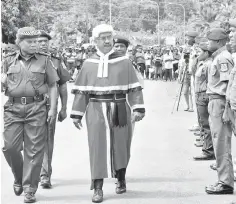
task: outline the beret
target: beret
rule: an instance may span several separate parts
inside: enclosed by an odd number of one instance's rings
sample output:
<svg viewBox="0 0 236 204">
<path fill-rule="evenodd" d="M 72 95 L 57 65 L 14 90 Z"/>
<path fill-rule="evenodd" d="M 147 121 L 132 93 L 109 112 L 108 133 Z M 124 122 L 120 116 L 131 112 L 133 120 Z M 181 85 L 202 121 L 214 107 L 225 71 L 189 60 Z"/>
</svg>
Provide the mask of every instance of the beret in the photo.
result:
<svg viewBox="0 0 236 204">
<path fill-rule="evenodd" d="M 50 40 L 53 38 L 50 36 L 50 35 L 43 30 L 39 30 L 39 37 L 47 37 L 49 41 Z"/>
<path fill-rule="evenodd" d="M 122 36 L 117 35 L 115 36 L 114 37 L 114 44 L 117 43 L 121 43 L 125 44 L 126 47 L 128 47 L 130 43 L 130 41 L 126 38 Z"/>
<path fill-rule="evenodd" d="M 227 38 L 228 36 L 224 29 L 220 28 L 212 28 L 207 34 L 207 38 L 210 40 L 219 40 Z"/>
<path fill-rule="evenodd" d="M 39 31 L 38 31 L 33 27 L 23 27 L 19 29 L 18 30 L 16 35 L 16 39 L 17 38 L 22 40 L 26 38 L 31 38 L 38 37 L 39 35 Z"/>
<path fill-rule="evenodd" d="M 187 33 L 186 31 L 186 36 L 195 37 L 196 37 L 200 34 L 196 31 L 188 31 Z"/>
<path fill-rule="evenodd" d="M 231 27 L 235 27 L 236 29 L 236 17 L 235 19 L 231 19 L 229 20 L 229 24 Z"/>
<path fill-rule="evenodd" d="M 107 24 L 101 24 L 97 26 L 93 29 L 92 33 L 92 37 L 94 38 L 98 38 L 101 33 L 105 33 L 108 32 L 112 33 L 113 36 L 113 31 L 114 33 L 112 26 Z"/>
</svg>

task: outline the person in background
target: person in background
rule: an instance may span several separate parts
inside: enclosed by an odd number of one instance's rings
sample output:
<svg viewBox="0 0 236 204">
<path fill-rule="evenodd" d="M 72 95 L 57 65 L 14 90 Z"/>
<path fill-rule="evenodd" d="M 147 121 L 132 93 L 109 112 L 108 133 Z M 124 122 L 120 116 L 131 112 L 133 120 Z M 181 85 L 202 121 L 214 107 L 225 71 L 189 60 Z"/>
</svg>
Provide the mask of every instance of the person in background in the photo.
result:
<svg viewBox="0 0 236 204">
<path fill-rule="evenodd" d="M 180 61 L 181 55 L 179 53 L 177 48 L 174 48 L 173 51 L 173 59 L 174 57 L 173 66 L 173 78 L 176 80 L 178 77 L 178 72 L 177 74 L 179 59 Z"/>
<path fill-rule="evenodd" d="M 172 81 L 172 77 L 173 65 L 173 57 L 172 53 L 171 53 L 169 48 L 166 48 L 165 54 L 163 55 L 164 69 L 165 76 L 164 77 L 166 82 L 168 79 L 168 77 L 170 81 Z"/>
<path fill-rule="evenodd" d="M 163 67 L 162 63 L 163 65 L 161 50 L 159 47 L 157 50 L 156 48 L 153 59 L 153 63 L 155 68 L 155 78 L 157 81 L 158 77 L 160 79 L 162 79 L 162 65 Z"/>
<path fill-rule="evenodd" d="M 152 59 L 152 55 L 150 51 L 150 49 L 148 49 L 146 53 L 144 55 L 146 68 L 145 73 L 146 79 L 149 79 L 149 75 L 151 66 Z"/>
<path fill-rule="evenodd" d="M 182 57 L 179 62 L 179 66 L 178 71 L 179 69 L 178 76 L 178 81 L 179 83 L 183 83 L 183 92 L 186 105 L 186 108 L 183 110 L 186 111 L 193 112 L 193 104 L 191 94 L 191 75 L 190 75 L 188 70 L 189 62 L 190 53 L 189 49 L 185 49 Z"/>
<path fill-rule="evenodd" d="M 142 47 L 141 45 L 137 45 L 136 47 L 136 51 L 135 55 L 136 63 L 139 67 L 141 73 L 144 78 L 144 75 L 146 68 L 144 54 L 142 52 Z"/>
<path fill-rule="evenodd" d="M 58 121 L 61 122 L 67 117 L 67 101 L 68 95 L 67 90 L 67 86 L 66 82 L 70 80 L 70 75 L 66 68 L 62 63 L 64 63 L 62 59 L 57 57 L 56 56 L 55 47 L 52 43 L 49 47 L 49 41 L 52 39 L 50 35 L 43 30 L 40 30 L 39 35 L 37 40 L 38 50 L 40 52 L 42 52 L 47 53 L 50 58 L 49 59 L 57 73 L 59 80 L 57 83 L 58 95 L 57 97 L 56 110 L 55 116 L 51 123 L 48 123 L 47 126 L 48 126 L 47 130 L 44 156 L 40 177 L 41 186 L 48 189 L 51 188 L 52 163 L 54 144 L 54 140 L 56 128 L 57 110 L 58 103 L 58 99 L 60 96 L 61 102 L 61 109 L 58 114 Z M 53 53 L 50 53 L 49 50 L 53 51 Z M 48 93 L 50 99 L 51 96 L 49 92 L 49 94 Z"/>
</svg>

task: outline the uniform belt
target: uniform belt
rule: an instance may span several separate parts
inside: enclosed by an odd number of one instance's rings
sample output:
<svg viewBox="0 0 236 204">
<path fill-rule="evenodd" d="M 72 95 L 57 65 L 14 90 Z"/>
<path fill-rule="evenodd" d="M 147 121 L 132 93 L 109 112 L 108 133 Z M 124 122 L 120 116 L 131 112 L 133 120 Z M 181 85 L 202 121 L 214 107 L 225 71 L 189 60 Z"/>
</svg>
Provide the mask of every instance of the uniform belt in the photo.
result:
<svg viewBox="0 0 236 204">
<path fill-rule="evenodd" d="M 226 97 L 222 95 L 214 94 L 209 94 L 208 97 L 209 95 L 209 100 L 220 99 L 226 99 Z"/>
<path fill-rule="evenodd" d="M 35 102 L 39 102 L 44 100 L 44 95 L 38 95 L 40 96 L 35 97 L 37 96 L 31 97 L 9 97 L 9 101 L 12 103 L 19 103 L 25 105 L 25 104 L 29 104 Z"/>
<path fill-rule="evenodd" d="M 126 100 L 126 95 L 124 94 L 112 94 L 102 95 L 98 95 L 90 94 L 89 96 L 89 100 L 93 102 L 125 102 Z"/>
</svg>

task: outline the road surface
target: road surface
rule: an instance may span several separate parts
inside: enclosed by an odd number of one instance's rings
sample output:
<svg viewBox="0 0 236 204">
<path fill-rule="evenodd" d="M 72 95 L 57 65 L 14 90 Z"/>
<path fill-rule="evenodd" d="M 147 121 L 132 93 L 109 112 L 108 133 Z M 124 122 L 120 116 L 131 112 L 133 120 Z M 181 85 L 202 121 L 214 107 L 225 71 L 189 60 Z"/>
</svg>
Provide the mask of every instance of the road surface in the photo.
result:
<svg viewBox="0 0 236 204">
<path fill-rule="evenodd" d="M 180 111 L 173 114 L 171 112 L 176 92 L 178 85 L 174 82 L 152 81 L 146 80 L 144 94 L 146 109 L 146 116 L 144 120 L 136 124 L 135 131 L 132 143 L 132 154 L 127 173 L 127 194 L 115 195 L 115 188 L 114 179 L 106 179 L 104 185 L 104 203 L 109 204 L 231 204 L 236 203 L 236 193 L 233 195 L 207 195 L 205 192 L 205 185 L 216 183 L 217 177 L 216 172 L 212 171 L 208 166 L 214 161 L 194 161 L 193 157 L 202 151 L 193 145 L 195 136 L 187 129 L 196 122 L 196 112 L 192 113 L 183 111 L 184 107 L 182 103 L 180 105 Z M 37 200 L 39 204 L 73 204 L 71 203 L 84 204 L 91 203 L 91 197 L 94 192 L 89 190 L 90 186 L 90 175 L 86 129 L 86 125 L 83 120 L 83 130 L 79 131 L 74 126 L 69 116 L 63 123 L 57 123 L 57 129 L 55 139 L 55 146 L 53 162 L 53 169 L 52 180 L 53 188 L 49 190 L 39 188 L 36 195 Z M 16 204 L 23 203 L 23 195 L 18 197 L 14 195 L 12 186 L 13 182 L 13 177 L 2 153 L 1 183 L 1 198 L 2 204 Z M 68 108 L 68 112 L 70 112 L 73 100 L 73 96 L 69 93 Z M 234 136 L 233 141 L 233 151 L 235 157 L 236 155 L 236 140 Z M 69 90 L 73 84 L 69 84 Z"/>
</svg>

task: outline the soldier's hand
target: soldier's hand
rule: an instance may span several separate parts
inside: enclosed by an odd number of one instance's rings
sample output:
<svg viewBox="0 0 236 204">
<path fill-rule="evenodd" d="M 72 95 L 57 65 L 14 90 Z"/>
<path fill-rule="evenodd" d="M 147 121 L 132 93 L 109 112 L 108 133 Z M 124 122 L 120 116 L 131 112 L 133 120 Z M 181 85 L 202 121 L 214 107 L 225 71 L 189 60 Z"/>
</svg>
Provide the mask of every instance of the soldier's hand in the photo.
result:
<svg viewBox="0 0 236 204">
<path fill-rule="evenodd" d="M 48 112 L 48 113 L 47 121 L 50 125 L 56 117 L 56 110 L 54 110 L 50 109 Z"/>
<path fill-rule="evenodd" d="M 59 113 L 58 116 L 58 121 L 61 122 L 67 117 L 67 114 L 66 109 L 64 109 L 62 108 Z"/>
<path fill-rule="evenodd" d="M 137 122 L 141 120 L 142 120 L 145 115 L 145 113 L 140 113 L 135 111 L 135 112 L 132 113 L 132 117 L 131 118 L 132 122 Z"/>
<path fill-rule="evenodd" d="M 80 130 L 82 128 L 82 124 L 80 119 L 73 119 L 73 122 L 76 128 L 78 128 Z"/>
<path fill-rule="evenodd" d="M 229 113 L 228 115 L 228 111 L 229 110 L 225 109 L 222 117 L 223 123 L 227 123 L 230 122 Z"/>
</svg>

